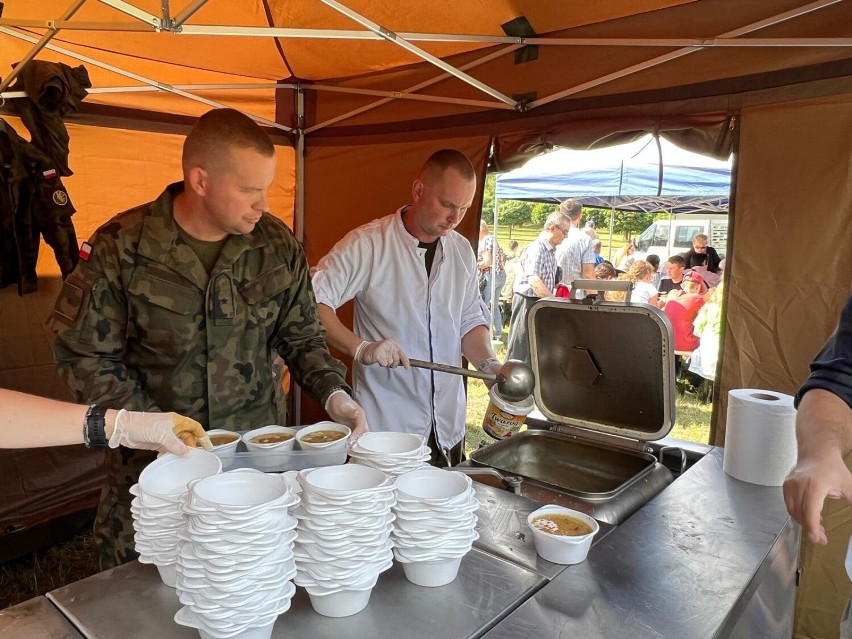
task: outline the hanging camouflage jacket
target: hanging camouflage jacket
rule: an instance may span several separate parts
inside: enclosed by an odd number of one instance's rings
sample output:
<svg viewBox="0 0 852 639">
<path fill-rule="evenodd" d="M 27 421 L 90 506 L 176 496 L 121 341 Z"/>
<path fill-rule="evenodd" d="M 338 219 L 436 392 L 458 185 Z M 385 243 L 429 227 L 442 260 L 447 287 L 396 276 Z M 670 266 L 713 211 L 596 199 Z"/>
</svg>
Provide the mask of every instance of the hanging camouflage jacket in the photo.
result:
<svg viewBox="0 0 852 639">
<path fill-rule="evenodd" d="M 54 350 L 59 369 L 79 401 L 138 410 L 174 411 L 197 419 L 207 427 L 242 430 L 279 422 L 275 397 L 282 389 L 273 377 L 272 357 L 279 353 L 302 388 L 323 403 L 334 388 L 347 388 L 343 376 L 346 367 L 329 355 L 318 321 L 316 306 L 303 250 L 286 225 L 267 213 L 249 234 L 229 236 L 209 276 L 189 245 L 180 238 L 173 216 L 172 199 L 184 189 L 180 183 L 169 186 L 157 200 L 119 215 L 103 225 L 81 250 L 81 262 L 64 284 L 51 318 L 57 334 Z"/>
<path fill-rule="evenodd" d="M 36 269 L 40 245 L 40 235 L 52 249 L 64 278 L 76 266 L 79 249 L 71 216 L 76 212 L 50 158 L 20 136 L 4 121 L 0 118 L 0 288 L 17 283 L 19 294 L 31 293 L 38 289 Z"/>
</svg>

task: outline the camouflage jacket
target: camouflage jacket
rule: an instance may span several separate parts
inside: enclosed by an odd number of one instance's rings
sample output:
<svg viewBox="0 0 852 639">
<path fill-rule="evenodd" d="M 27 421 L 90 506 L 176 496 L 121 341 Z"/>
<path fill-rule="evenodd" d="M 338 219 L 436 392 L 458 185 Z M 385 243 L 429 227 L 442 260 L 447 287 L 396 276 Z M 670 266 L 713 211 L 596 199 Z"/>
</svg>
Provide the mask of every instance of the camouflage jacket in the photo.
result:
<svg viewBox="0 0 852 639">
<path fill-rule="evenodd" d="M 285 224 L 266 213 L 251 233 L 228 238 L 209 277 L 190 246 L 180 239 L 172 211 L 173 198 L 183 190 L 182 183 L 170 185 L 157 200 L 119 215 L 100 227 L 90 241 L 90 253 L 66 280 L 52 314 L 52 325 L 57 335 L 54 350 L 59 369 L 79 401 L 137 410 L 175 411 L 197 419 L 207 427 L 242 430 L 278 422 L 276 402 L 282 389 L 272 373 L 274 351 L 280 354 L 301 387 L 323 403 L 334 388 L 347 387 L 342 376 L 346 368 L 329 354 L 318 320 L 316 305 L 303 250 Z"/>
</svg>

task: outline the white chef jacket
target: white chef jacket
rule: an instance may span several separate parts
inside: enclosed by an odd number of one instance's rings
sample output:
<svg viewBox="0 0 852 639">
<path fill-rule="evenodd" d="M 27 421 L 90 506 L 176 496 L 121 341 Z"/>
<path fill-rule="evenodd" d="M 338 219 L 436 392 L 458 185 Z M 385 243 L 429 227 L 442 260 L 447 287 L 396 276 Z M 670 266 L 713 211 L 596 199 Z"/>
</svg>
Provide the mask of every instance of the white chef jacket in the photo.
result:
<svg viewBox="0 0 852 639">
<path fill-rule="evenodd" d="M 405 206 L 393 214 L 366 224 L 348 233 L 318 264 L 312 277 L 317 301 L 336 309 L 351 299 L 355 300 L 354 333 L 364 339 L 372 341 L 388 338 L 397 343 L 409 357 L 457 366 L 461 365 L 461 338 L 475 327 L 488 324 L 481 310 L 474 252 L 468 240 L 455 231 L 440 239 L 435 254 L 431 276 L 427 278 L 424 261 L 426 249 L 419 248 L 419 241 L 405 230 L 401 215 Z M 450 448 L 462 439 L 465 431 L 466 401 L 461 376 L 415 368 L 368 366 L 355 363 L 353 373 L 354 398 L 364 408 L 371 430 L 406 432 L 428 436 L 434 424 L 440 446 Z"/>
</svg>

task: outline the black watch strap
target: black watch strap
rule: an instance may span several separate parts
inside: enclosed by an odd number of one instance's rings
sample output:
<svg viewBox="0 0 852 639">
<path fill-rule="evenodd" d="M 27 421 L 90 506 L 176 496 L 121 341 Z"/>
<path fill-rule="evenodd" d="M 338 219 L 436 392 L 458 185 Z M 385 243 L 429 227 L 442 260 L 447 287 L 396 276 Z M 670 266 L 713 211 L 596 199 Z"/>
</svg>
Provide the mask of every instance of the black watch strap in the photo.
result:
<svg viewBox="0 0 852 639">
<path fill-rule="evenodd" d="M 93 404 L 89 406 L 86 413 L 84 427 L 85 443 L 87 447 L 108 447 L 108 442 L 105 432 L 105 414 L 108 409 L 106 406 L 100 406 Z"/>
</svg>

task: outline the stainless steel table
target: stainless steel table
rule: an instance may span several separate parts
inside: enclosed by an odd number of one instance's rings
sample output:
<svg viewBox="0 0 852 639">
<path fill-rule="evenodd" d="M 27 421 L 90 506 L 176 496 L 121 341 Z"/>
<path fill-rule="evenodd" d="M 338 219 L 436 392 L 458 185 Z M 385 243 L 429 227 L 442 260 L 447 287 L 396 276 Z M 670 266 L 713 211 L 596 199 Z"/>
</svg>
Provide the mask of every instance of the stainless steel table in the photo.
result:
<svg viewBox="0 0 852 639">
<path fill-rule="evenodd" d="M 537 573 L 551 580 L 567 566 L 552 563 L 543 559 L 536 554 L 532 535 L 526 522 L 528 515 L 543 505 L 525 497 L 474 481 L 473 485 L 481 505 L 477 513 L 479 520 L 476 528 L 480 535 L 479 539 L 474 542 L 474 547 L 512 562 Z M 592 544 L 598 543 L 616 527 L 614 525 L 598 521 L 600 528 Z"/>
<path fill-rule="evenodd" d="M 0 611 L 0 636 L 4 639 L 81 639 L 81 636 L 54 606 L 42 595 L 9 608 Z"/>
<path fill-rule="evenodd" d="M 456 638 L 479 637 L 547 582 L 542 576 L 474 548 L 464 559 L 457 579 L 449 585 L 437 588 L 419 587 L 407 581 L 399 564 L 381 575 L 367 608 L 354 616 L 338 619 L 322 617 L 313 611 L 305 590 L 298 589 L 292 608 L 278 619 L 272 636 L 276 638 L 302 637 L 337 639 L 348 636 L 378 638 Z M 48 597 L 76 626 L 84 637 L 104 639 L 122 638 L 197 639 L 197 630 L 176 625 L 172 618 L 180 606 L 174 590 L 163 585 L 154 566 L 132 563 L 101 573 L 49 593 Z"/>
<path fill-rule="evenodd" d="M 795 592 L 795 573 L 801 529 L 787 515 L 780 488 L 753 485 L 728 477 L 722 470 L 722 449 L 714 449 L 649 503 L 591 549 L 587 561 L 562 571 L 547 585 L 487 634 L 487 639 L 515 639 L 526 636 L 594 639 L 608 637 L 676 638 L 755 637 L 791 637 Z"/>
</svg>

